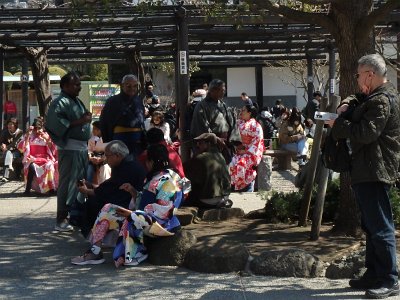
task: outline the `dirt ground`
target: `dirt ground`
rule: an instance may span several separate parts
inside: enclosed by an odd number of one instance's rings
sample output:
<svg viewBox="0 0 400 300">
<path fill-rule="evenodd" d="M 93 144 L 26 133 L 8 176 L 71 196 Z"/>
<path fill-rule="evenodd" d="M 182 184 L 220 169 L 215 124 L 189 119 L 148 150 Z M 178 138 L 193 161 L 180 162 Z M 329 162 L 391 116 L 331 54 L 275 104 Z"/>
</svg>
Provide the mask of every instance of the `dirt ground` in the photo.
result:
<svg viewBox="0 0 400 300">
<path fill-rule="evenodd" d="M 256 256 L 264 251 L 275 250 L 281 250 L 291 248 L 299 248 L 304 250 L 311 254 L 315 255 L 325 262 L 331 262 L 359 248 L 363 239 L 358 239 L 353 237 L 336 235 L 331 233 L 332 225 L 326 224 L 321 226 L 321 233 L 318 241 L 311 241 L 310 236 L 311 226 L 305 227 L 298 227 L 297 224 L 266 224 L 264 220 L 260 219 L 253 220 L 245 219 L 231 219 L 231 220 L 220 222 L 206 222 L 202 221 L 196 224 L 191 224 L 183 228 L 192 231 L 197 238 L 199 243 L 209 246 L 227 244 L 231 245 L 241 243 L 246 246 L 252 256 Z"/>
</svg>

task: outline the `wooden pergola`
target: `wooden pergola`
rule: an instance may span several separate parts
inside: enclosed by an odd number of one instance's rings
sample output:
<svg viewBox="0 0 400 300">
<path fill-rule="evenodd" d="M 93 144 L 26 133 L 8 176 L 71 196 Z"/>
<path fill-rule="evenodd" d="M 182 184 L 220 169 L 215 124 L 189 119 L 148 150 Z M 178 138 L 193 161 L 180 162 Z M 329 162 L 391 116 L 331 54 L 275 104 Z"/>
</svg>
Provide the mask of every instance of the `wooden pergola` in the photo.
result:
<svg viewBox="0 0 400 300">
<path fill-rule="evenodd" d="M 258 13 L 241 12 L 234 7 L 223 12 L 205 13 L 203 8 L 191 6 L 152 6 L 146 7 L 93 8 L 90 12 L 85 10 L 59 7 L 42 9 L 0 9 L 0 61 L 3 66 L 4 59 L 16 57 L 26 57 L 30 62 L 39 98 L 41 88 L 48 80 L 46 70 L 40 69 L 43 63 L 47 69 L 48 64 L 64 64 L 72 62 L 91 63 L 127 63 L 133 72 L 139 74 L 139 79 L 143 81 L 142 62 L 175 62 L 177 101 L 180 112 L 184 113 L 189 95 L 189 81 L 188 62 L 192 60 L 202 63 L 232 65 L 255 65 L 257 74 L 262 74 L 262 65 L 268 62 L 279 60 L 299 60 L 306 59 L 308 63 L 308 76 L 312 76 L 312 60 L 316 58 L 330 59 L 330 80 L 334 80 L 334 62 L 335 50 L 334 41 L 329 33 L 317 25 L 297 23 L 266 11 Z M 400 22 L 399 11 L 394 11 L 382 26 L 391 26 Z M 256 85 L 257 100 L 262 102 L 262 81 L 258 77 Z M 4 69 L 0 67 L 0 81 Z M 0 99 L 0 115 L 2 111 L 2 99 Z M 312 94 L 312 82 L 308 94 Z M 0 95 L 2 95 L 2 84 L 0 84 Z M 22 71 L 27 73 L 27 67 Z"/>
</svg>

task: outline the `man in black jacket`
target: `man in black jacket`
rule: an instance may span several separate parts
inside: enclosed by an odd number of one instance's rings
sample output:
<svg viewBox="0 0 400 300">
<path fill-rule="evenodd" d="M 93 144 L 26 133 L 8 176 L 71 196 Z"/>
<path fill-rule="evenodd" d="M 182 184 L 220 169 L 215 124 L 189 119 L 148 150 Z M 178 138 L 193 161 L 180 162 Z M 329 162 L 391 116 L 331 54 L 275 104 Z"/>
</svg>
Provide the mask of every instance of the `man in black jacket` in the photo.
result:
<svg viewBox="0 0 400 300">
<path fill-rule="evenodd" d="M 362 226 L 366 234 L 366 256 L 365 265 L 367 269 L 364 275 L 359 279 L 352 279 L 349 283 L 352 288 L 366 289 L 366 298 L 380 299 L 400 294 L 396 258 L 396 241 L 389 192 L 397 177 L 400 158 L 400 108 L 398 95 L 396 89 L 386 78 L 387 69 L 383 58 L 377 54 L 363 56 L 358 62 L 357 81 L 360 89 L 366 96 L 353 111 L 350 121 L 340 116 L 335 120 L 332 130 L 333 137 L 337 139 L 342 138 L 349 139 L 352 153 L 351 168 L 352 187 L 356 197 L 361 213 Z M 347 99 L 339 107 L 337 111 L 339 115 L 350 107 Z"/>
<path fill-rule="evenodd" d="M 105 155 L 108 163 L 111 168 L 111 177 L 96 187 L 84 181 L 79 184 L 79 191 L 83 194 L 87 195 L 87 200 L 84 205 L 84 213 L 82 221 L 80 225 L 83 236 L 87 236 L 96 219 L 97 215 L 103 206 L 108 203 L 116 204 L 127 209 L 131 200 L 131 195 L 126 191 L 120 188 L 122 184 L 129 183 L 138 191 L 142 191 L 145 175 L 145 171 L 141 164 L 136 161 L 129 153 L 127 146 L 122 141 L 111 141 L 105 148 Z"/>
</svg>

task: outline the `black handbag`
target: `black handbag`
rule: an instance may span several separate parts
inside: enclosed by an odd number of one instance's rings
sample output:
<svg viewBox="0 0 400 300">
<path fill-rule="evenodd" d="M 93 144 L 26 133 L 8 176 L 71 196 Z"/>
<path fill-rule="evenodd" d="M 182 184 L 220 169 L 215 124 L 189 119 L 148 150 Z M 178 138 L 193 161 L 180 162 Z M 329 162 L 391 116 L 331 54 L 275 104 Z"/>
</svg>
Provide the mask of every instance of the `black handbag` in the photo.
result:
<svg viewBox="0 0 400 300">
<path fill-rule="evenodd" d="M 346 172 L 351 170 L 351 156 L 350 149 L 347 143 L 346 139 L 341 139 L 335 140 L 330 132 L 326 137 L 324 145 L 322 149 L 322 161 L 325 167 L 332 170 L 336 172 Z"/>
</svg>

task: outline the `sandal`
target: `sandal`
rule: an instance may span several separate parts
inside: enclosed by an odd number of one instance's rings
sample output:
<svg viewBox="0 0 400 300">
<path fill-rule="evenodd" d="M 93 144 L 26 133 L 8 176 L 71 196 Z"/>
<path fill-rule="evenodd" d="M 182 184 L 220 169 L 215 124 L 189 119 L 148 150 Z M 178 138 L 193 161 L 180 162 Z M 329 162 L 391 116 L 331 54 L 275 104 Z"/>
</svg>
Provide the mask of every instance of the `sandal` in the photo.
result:
<svg viewBox="0 0 400 300">
<path fill-rule="evenodd" d="M 228 199 L 223 199 L 219 204 L 218 202 L 217 208 L 231 208 L 233 204 L 232 200 Z"/>
</svg>

